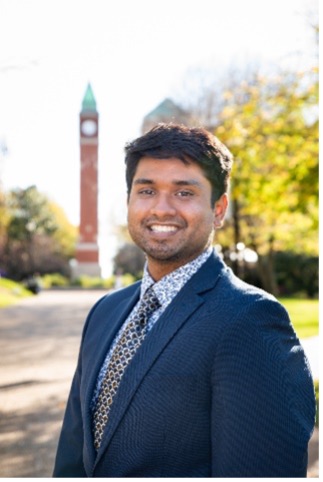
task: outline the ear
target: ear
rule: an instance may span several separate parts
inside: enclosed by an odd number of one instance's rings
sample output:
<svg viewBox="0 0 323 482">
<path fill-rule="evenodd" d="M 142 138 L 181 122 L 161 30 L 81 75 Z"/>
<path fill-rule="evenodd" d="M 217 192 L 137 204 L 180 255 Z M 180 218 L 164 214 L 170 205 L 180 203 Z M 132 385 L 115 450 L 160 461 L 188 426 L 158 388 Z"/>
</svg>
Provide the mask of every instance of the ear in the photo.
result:
<svg viewBox="0 0 323 482">
<path fill-rule="evenodd" d="M 228 196 L 225 192 L 215 203 L 214 208 L 214 227 L 216 228 L 220 228 L 223 224 L 224 218 L 226 214 L 228 206 Z"/>
</svg>

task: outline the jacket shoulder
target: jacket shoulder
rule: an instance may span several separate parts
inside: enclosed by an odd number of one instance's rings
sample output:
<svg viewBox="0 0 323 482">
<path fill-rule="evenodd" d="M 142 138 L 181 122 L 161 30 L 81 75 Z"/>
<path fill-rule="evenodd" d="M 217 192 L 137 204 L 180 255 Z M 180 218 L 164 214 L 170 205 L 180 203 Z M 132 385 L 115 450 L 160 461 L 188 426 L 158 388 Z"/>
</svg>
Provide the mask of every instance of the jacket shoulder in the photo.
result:
<svg viewBox="0 0 323 482">
<path fill-rule="evenodd" d="M 141 280 L 140 280 L 126 287 L 111 291 L 105 295 L 99 300 L 97 304 L 106 306 L 112 303 L 114 304 L 131 297 L 134 296 L 137 291 L 139 292 L 141 284 Z M 95 304 L 94 307 L 96 306 Z"/>
<path fill-rule="evenodd" d="M 221 296 L 224 296 L 226 300 L 230 299 L 234 299 L 245 304 L 253 303 L 257 300 L 267 300 L 274 303 L 279 303 L 273 295 L 253 285 L 249 284 L 238 277 L 233 273 L 232 269 L 228 267 L 215 252 L 205 266 L 205 271 L 201 273 L 203 277 L 219 277 L 215 286 L 216 291 L 221 291 Z"/>
<path fill-rule="evenodd" d="M 106 314 L 111 313 L 116 310 L 122 305 L 133 299 L 135 299 L 137 293 L 139 298 L 139 296 L 141 281 L 138 281 L 127 287 L 112 291 L 106 294 L 97 301 L 93 306 L 89 312 L 86 319 L 82 336 L 83 340 L 90 324 L 100 322 L 102 318 L 106 318 Z"/>
</svg>

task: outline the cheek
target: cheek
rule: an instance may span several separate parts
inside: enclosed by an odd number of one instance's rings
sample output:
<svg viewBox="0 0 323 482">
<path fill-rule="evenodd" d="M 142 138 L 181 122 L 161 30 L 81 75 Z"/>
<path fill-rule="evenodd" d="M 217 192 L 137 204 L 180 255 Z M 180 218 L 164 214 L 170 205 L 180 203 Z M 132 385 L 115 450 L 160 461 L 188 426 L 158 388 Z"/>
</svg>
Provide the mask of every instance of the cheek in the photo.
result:
<svg viewBox="0 0 323 482">
<path fill-rule="evenodd" d="M 214 214 L 213 210 L 208 207 L 204 205 L 205 206 L 195 206 L 188 210 L 186 214 L 187 219 L 190 219 L 192 223 L 197 224 L 209 225 L 213 225 L 214 221 Z"/>
<path fill-rule="evenodd" d="M 144 211 L 144 207 L 140 201 L 136 200 L 130 200 L 128 203 L 128 217 L 134 217 L 138 215 L 142 212 Z"/>
</svg>

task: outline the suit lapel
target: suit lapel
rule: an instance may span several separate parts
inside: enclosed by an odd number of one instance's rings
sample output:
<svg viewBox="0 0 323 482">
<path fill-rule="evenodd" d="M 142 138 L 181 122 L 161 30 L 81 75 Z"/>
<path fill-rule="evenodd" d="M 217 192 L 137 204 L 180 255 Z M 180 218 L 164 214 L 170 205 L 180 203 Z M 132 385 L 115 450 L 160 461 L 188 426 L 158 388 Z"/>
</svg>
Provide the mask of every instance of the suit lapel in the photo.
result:
<svg viewBox="0 0 323 482">
<path fill-rule="evenodd" d="M 139 299 L 140 289 L 140 284 L 138 284 L 133 293 L 128 297 L 123 300 L 114 308 L 112 312 L 107 313 L 105 302 L 94 311 L 93 316 L 92 323 L 96 324 L 100 331 L 92 330 L 94 340 L 93 344 L 98 347 L 92 358 L 95 362 L 94 364 L 88 363 L 87 366 L 88 368 L 82 377 L 86 384 L 84 389 L 85 397 L 84 411 L 83 415 L 84 425 L 84 439 L 90 459 L 87 464 L 92 468 L 96 455 L 93 443 L 92 428 L 92 423 L 91 404 L 95 387 L 99 372 L 113 341 L 122 325 Z M 101 345 L 97 340 L 105 340 Z M 117 320 L 112 323 L 111 320 Z"/>
<path fill-rule="evenodd" d="M 217 282 L 223 264 L 216 256 L 212 255 L 209 259 L 193 277 L 187 283 L 167 308 L 160 318 L 149 333 L 141 346 L 138 350 L 124 374 L 112 406 L 109 419 L 100 449 L 97 456 L 96 465 L 107 448 L 113 435 L 118 426 L 143 378 L 171 340 L 204 301 L 203 297 L 200 294 L 213 288 Z"/>
</svg>

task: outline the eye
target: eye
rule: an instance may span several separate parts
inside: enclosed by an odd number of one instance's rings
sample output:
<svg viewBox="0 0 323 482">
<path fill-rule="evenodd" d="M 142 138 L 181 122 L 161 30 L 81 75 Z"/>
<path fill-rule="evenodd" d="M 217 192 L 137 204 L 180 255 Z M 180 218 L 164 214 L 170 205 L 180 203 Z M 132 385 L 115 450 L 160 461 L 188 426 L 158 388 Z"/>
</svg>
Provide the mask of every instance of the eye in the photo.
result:
<svg viewBox="0 0 323 482">
<path fill-rule="evenodd" d="M 144 196 L 151 196 L 155 193 L 154 192 L 152 189 L 144 188 L 146 189 L 142 189 L 138 191 L 138 194 Z"/>
<path fill-rule="evenodd" d="M 182 190 L 178 192 L 175 194 L 179 197 L 190 197 L 194 195 L 194 193 L 190 191 L 186 190 Z"/>
</svg>

